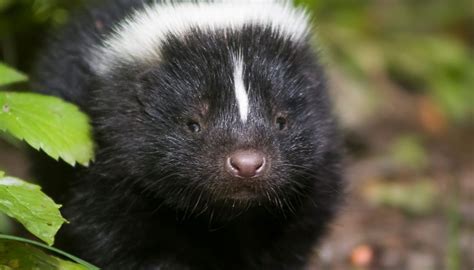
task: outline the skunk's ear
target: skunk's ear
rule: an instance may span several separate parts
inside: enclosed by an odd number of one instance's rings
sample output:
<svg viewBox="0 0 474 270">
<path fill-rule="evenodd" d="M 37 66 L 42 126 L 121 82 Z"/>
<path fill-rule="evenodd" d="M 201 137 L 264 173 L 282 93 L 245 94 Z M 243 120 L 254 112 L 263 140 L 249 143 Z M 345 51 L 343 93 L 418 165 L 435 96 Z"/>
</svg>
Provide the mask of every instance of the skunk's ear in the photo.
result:
<svg viewBox="0 0 474 270">
<path fill-rule="evenodd" d="M 118 64 L 145 64 L 155 63 L 160 60 L 162 46 L 170 36 L 181 37 L 193 30 L 197 29 L 205 32 L 228 29 L 237 31 L 249 25 L 253 25 L 271 29 L 275 34 L 293 41 L 300 41 L 307 38 L 310 32 L 310 24 L 305 10 L 292 7 L 289 1 L 263 0 L 246 0 L 242 1 L 228 0 L 208 1 L 170 3 L 170 1 L 158 2 L 144 7 L 138 10 L 116 27 L 111 35 L 106 38 L 102 45 L 92 49 L 90 60 L 91 65 L 99 75 L 105 75 Z"/>
</svg>

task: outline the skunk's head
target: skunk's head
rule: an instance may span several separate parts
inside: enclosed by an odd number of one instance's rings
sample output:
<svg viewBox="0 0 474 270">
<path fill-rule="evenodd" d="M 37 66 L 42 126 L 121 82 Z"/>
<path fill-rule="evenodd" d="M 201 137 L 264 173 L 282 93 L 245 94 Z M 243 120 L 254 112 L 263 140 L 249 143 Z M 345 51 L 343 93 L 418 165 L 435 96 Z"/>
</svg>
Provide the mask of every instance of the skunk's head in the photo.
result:
<svg viewBox="0 0 474 270">
<path fill-rule="evenodd" d="M 261 3 L 255 4 L 243 2 L 227 3 L 179 4 L 172 6 L 156 4 L 140 11 L 116 28 L 116 33 L 107 39 L 102 47 L 94 49 L 92 64 L 98 75 L 93 114 L 99 147 L 97 163 L 107 165 L 113 173 L 123 180 L 120 184 L 139 188 L 175 207 L 197 213 L 218 207 L 241 209 L 254 206 L 281 209 L 294 207 L 305 196 L 327 197 L 337 186 L 339 181 L 332 179 L 337 159 L 333 120 L 331 116 L 322 72 L 309 44 L 307 19 L 303 12 L 273 1 Z"/>
</svg>

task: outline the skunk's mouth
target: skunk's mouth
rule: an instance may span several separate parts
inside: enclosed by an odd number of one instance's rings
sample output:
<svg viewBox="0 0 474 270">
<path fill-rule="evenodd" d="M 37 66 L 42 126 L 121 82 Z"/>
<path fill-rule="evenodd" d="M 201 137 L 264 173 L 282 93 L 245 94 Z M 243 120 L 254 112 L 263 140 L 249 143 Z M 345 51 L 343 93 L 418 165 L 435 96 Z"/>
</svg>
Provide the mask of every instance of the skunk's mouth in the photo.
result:
<svg viewBox="0 0 474 270">
<path fill-rule="evenodd" d="M 273 185 L 266 179 L 255 178 L 251 180 L 237 179 L 224 179 L 225 183 L 221 183 L 218 188 L 213 190 L 210 195 L 219 203 L 228 204 L 240 203 L 251 204 L 256 203 L 263 202 L 268 199 L 269 194 L 271 194 L 271 190 Z"/>
<path fill-rule="evenodd" d="M 259 199 L 260 197 L 256 190 L 253 189 L 246 186 L 243 187 L 238 189 L 234 190 L 228 194 L 227 195 L 228 198 L 232 200 L 239 201 L 253 201 Z"/>
</svg>

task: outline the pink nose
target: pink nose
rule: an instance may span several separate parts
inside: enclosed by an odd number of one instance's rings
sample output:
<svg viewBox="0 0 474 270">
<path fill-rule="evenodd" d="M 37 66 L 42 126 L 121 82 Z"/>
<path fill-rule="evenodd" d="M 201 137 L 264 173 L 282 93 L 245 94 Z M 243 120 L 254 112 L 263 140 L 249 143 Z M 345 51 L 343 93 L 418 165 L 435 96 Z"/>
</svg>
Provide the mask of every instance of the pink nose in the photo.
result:
<svg viewBox="0 0 474 270">
<path fill-rule="evenodd" d="M 261 175 L 265 169 L 266 165 L 265 155 L 261 152 L 257 151 L 245 150 L 247 151 L 238 151 L 229 156 L 226 163 L 226 170 L 232 175 L 236 177 L 243 178 L 249 178 L 256 177 Z"/>
</svg>

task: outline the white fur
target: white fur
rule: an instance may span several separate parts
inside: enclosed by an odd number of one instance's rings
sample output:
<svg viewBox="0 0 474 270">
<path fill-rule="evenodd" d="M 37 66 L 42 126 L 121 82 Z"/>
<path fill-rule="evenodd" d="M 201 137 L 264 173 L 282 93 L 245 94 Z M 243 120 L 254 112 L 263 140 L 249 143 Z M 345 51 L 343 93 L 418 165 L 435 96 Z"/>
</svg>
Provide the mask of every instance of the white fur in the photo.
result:
<svg viewBox="0 0 474 270">
<path fill-rule="evenodd" d="M 158 2 L 136 12 L 117 27 L 112 35 L 107 38 L 103 46 L 94 48 L 91 59 L 91 63 L 98 73 L 104 75 L 115 64 L 119 62 L 132 63 L 156 63 L 160 58 L 160 49 L 167 35 L 171 33 L 179 37 L 183 35 L 193 27 L 211 31 L 218 29 L 228 29 L 237 30 L 248 24 L 271 26 L 276 34 L 298 41 L 306 36 L 309 30 L 307 15 L 303 10 L 293 8 L 288 1 L 282 0 L 215 0 L 196 3 L 187 2 L 181 3 L 173 3 L 173 1 Z"/>
<path fill-rule="evenodd" d="M 244 78 L 243 76 L 244 72 L 244 62 L 242 56 L 238 55 L 233 57 L 234 61 L 234 72 L 233 76 L 234 80 L 234 89 L 237 102 L 239 108 L 239 112 L 242 122 L 245 123 L 247 122 L 249 111 L 249 97 L 245 87 Z"/>
</svg>

